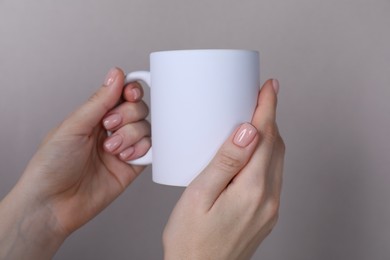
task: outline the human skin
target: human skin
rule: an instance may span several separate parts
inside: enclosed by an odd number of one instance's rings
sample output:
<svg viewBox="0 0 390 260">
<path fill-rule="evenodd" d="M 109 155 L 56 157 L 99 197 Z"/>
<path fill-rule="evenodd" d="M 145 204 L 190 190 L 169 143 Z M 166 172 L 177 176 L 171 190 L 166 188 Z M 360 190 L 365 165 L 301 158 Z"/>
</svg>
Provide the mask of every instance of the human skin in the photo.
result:
<svg viewBox="0 0 390 260">
<path fill-rule="evenodd" d="M 13 189 L 0 203 L 0 259 L 51 259 L 64 240 L 74 231 L 90 220 L 100 212 L 125 190 L 130 183 L 140 174 L 144 167 L 129 165 L 125 160 L 134 159 L 144 154 L 150 148 L 150 125 L 144 120 L 148 113 L 147 106 L 141 101 L 142 95 L 142 87 L 137 83 L 132 83 L 124 87 L 124 73 L 119 69 L 114 68 L 108 74 L 104 84 L 89 100 L 48 134 L 29 163 L 22 176 Z M 107 138 L 107 130 L 111 130 L 114 134 Z M 122 96 L 123 102 L 117 105 Z"/>
<path fill-rule="evenodd" d="M 66 238 L 73 232 L 99 213 L 128 187 L 131 182 L 140 174 L 145 167 L 130 165 L 125 161 L 141 157 L 150 147 L 150 125 L 144 120 L 148 112 L 146 105 L 142 101 L 142 87 L 135 82 L 124 87 L 124 73 L 118 69 L 112 69 L 108 75 L 103 86 L 83 105 L 49 133 L 29 163 L 19 181 L 11 191 L 0 203 L 0 259 L 51 259 Z M 284 145 L 276 126 L 275 120 L 277 81 L 267 81 L 260 93 L 256 110 L 251 124 L 243 124 L 225 143 L 210 164 L 187 188 L 174 210 L 164 232 L 163 238 L 165 259 L 248 259 L 261 242 L 270 232 L 277 219 L 280 195 L 284 152 Z M 123 95 L 123 102 L 118 106 L 118 101 Z M 108 138 L 107 129 L 113 133 Z"/>
<path fill-rule="evenodd" d="M 249 259 L 266 236 L 270 233 L 278 218 L 282 180 L 283 164 L 285 149 L 284 143 L 280 135 L 275 121 L 276 115 L 277 93 L 279 89 L 279 83 L 275 80 L 269 80 L 263 85 L 258 98 L 258 104 L 251 123 L 244 124 L 226 141 L 212 161 L 206 168 L 186 189 L 174 209 L 164 231 L 163 240 L 165 255 L 164 259 L 170 260 L 183 259 L 198 260 L 217 259 Z"/>
</svg>

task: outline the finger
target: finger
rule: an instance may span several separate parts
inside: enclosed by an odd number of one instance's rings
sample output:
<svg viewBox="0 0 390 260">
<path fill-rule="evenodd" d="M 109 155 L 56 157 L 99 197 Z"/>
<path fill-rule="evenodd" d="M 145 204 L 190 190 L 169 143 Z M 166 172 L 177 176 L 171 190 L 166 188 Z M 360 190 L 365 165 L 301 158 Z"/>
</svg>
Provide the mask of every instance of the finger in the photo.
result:
<svg viewBox="0 0 390 260">
<path fill-rule="evenodd" d="M 151 138 L 149 137 L 144 137 L 138 142 L 134 145 L 135 152 L 133 154 L 128 160 L 133 160 L 145 155 L 151 147 Z M 133 170 L 138 173 L 142 171 L 147 167 L 143 165 L 135 165 L 131 164 L 131 162 L 127 162 L 130 163 Z"/>
<path fill-rule="evenodd" d="M 107 168 L 110 169 L 118 169 L 116 170 L 111 172 L 116 178 L 119 182 L 121 186 L 123 191 L 124 191 L 127 186 L 135 180 L 138 175 L 142 172 L 145 167 L 141 166 L 133 166 L 126 163 L 125 162 L 121 163 L 120 158 L 113 158 L 116 160 L 113 160 L 112 155 L 108 153 L 102 153 L 103 161 L 104 159 L 107 163 Z"/>
<path fill-rule="evenodd" d="M 128 124 L 139 121 L 145 119 L 149 112 L 147 105 L 143 101 L 135 103 L 125 102 L 121 104 L 117 107 L 112 110 L 107 114 L 103 120 L 103 124 L 106 129 L 110 131 L 114 131 Z"/>
<path fill-rule="evenodd" d="M 128 84 L 125 87 L 123 96 L 125 100 L 132 102 L 136 102 L 141 100 L 144 94 L 144 92 L 141 84 L 137 82 L 132 82 Z"/>
<path fill-rule="evenodd" d="M 137 159 L 141 157 L 146 154 L 146 152 L 150 149 L 151 145 L 151 138 L 149 137 L 144 137 L 132 146 L 130 148 L 126 149 L 119 154 L 119 158 L 124 161 L 128 161 Z"/>
<path fill-rule="evenodd" d="M 99 124 L 106 113 L 116 105 L 121 96 L 124 82 L 124 76 L 123 71 L 117 68 L 113 68 L 107 75 L 104 83 L 100 89 L 85 103 L 66 120 L 71 123 L 69 124 L 65 124 L 77 131 L 78 131 L 78 134 L 90 134 L 94 128 Z"/>
<path fill-rule="evenodd" d="M 144 137 L 146 136 L 150 136 L 151 131 L 149 122 L 144 120 L 132 124 L 128 124 L 119 129 L 106 139 L 104 143 L 104 149 L 108 152 L 112 154 L 118 154 L 132 146 Z"/>
<path fill-rule="evenodd" d="M 269 184 L 268 186 L 270 190 L 270 196 L 275 198 L 278 199 L 280 198 L 281 189 L 282 187 L 283 171 L 285 152 L 285 145 L 283 139 L 279 137 L 274 146 L 274 151 L 271 158 L 270 167 Z"/>
<path fill-rule="evenodd" d="M 202 202 L 205 209 L 210 209 L 219 196 L 241 169 L 245 166 L 255 149 L 258 139 L 258 133 L 255 127 L 248 123 L 245 123 L 238 128 L 228 139 L 222 146 L 210 163 L 189 186 L 185 192 L 190 193 L 201 194 Z"/>
<path fill-rule="evenodd" d="M 260 130 L 268 122 L 274 122 L 276 117 L 277 97 L 277 91 L 279 91 L 279 82 L 275 79 L 271 79 L 266 81 L 259 93 L 257 105 L 254 115 L 252 119 L 252 124 Z"/>
<path fill-rule="evenodd" d="M 252 123 L 259 131 L 261 140 L 250 161 L 237 179 L 237 185 L 243 187 L 252 186 L 258 189 L 259 187 L 263 189 L 266 185 L 266 174 L 268 173 L 275 142 L 280 136 L 275 122 L 277 99 L 275 89 L 278 90 L 273 84 L 275 80 L 268 80 L 261 89 L 258 99 L 258 104 L 253 117 Z"/>
</svg>

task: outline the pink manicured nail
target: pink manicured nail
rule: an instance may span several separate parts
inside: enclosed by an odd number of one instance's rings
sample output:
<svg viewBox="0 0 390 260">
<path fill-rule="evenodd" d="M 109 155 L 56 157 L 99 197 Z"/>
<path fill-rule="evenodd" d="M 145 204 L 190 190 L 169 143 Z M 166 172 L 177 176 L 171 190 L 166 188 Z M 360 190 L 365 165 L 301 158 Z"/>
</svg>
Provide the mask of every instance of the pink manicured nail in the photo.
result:
<svg viewBox="0 0 390 260">
<path fill-rule="evenodd" d="M 277 79 L 273 79 L 272 82 L 273 87 L 276 94 L 278 94 L 279 90 L 279 83 Z"/>
<path fill-rule="evenodd" d="M 116 149 L 122 144 L 123 140 L 121 136 L 119 135 L 116 135 L 112 136 L 106 141 L 104 145 L 107 150 L 111 152 L 112 152 Z"/>
<path fill-rule="evenodd" d="M 234 143 L 239 146 L 243 148 L 249 145 L 253 140 L 256 135 L 257 131 L 257 130 L 255 127 L 248 123 L 246 123 L 242 125 L 237 132 L 233 140 Z"/>
<path fill-rule="evenodd" d="M 111 129 L 117 126 L 121 123 L 122 119 L 122 117 L 118 114 L 112 114 L 103 120 L 103 123 L 104 125 L 107 130 Z"/>
<path fill-rule="evenodd" d="M 129 160 L 130 156 L 134 153 L 135 150 L 134 147 L 130 147 L 120 153 L 119 156 L 122 160 Z"/>
<path fill-rule="evenodd" d="M 133 100 L 138 100 L 140 98 L 141 94 L 140 90 L 137 88 L 135 88 L 131 90 L 132 96 L 133 96 Z"/>
<path fill-rule="evenodd" d="M 112 68 L 108 73 L 104 81 L 104 85 L 106 86 L 110 86 L 115 80 L 117 76 L 117 70 L 116 68 Z"/>
</svg>

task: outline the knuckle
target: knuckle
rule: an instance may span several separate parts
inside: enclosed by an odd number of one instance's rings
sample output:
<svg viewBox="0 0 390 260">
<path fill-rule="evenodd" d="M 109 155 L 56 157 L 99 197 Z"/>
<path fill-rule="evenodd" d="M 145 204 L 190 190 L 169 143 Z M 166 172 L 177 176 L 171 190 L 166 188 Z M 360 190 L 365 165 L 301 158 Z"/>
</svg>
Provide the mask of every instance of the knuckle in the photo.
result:
<svg viewBox="0 0 390 260">
<path fill-rule="evenodd" d="M 134 124 L 133 126 L 132 124 L 131 130 L 132 128 L 131 133 L 132 131 L 131 135 L 132 135 L 134 139 L 138 139 L 139 136 L 141 136 L 143 131 L 142 130 L 142 126 L 141 128 L 139 124 Z"/>
<path fill-rule="evenodd" d="M 242 193 L 241 197 L 242 197 L 243 204 L 245 205 L 245 208 L 247 208 L 248 212 L 253 212 L 251 213 L 258 214 L 255 212 L 259 212 L 264 205 L 266 198 L 265 185 L 260 183 L 259 184 L 255 183 L 257 184 L 249 185 L 246 190 L 246 191 Z"/>
<path fill-rule="evenodd" d="M 217 158 L 216 162 L 216 166 L 220 169 L 224 171 L 228 171 L 228 172 L 240 170 L 243 165 L 242 159 L 240 158 L 239 154 L 232 151 L 230 151 L 226 149 L 221 149 Z"/>
<path fill-rule="evenodd" d="M 279 213 L 277 213 L 271 217 L 268 221 L 268 223 L 269 231 L 271 232 L 277 223 L 279 218 Z"/>
<path fill-rule="evenodd" d="M 147 148 L 150 148 L 152 144 L 151 139 L 150 137 L 145 137 L 142 139 L 144 143 Z"/>
<path fill-rule="evenodd" d="M 94 100 L 98 98 L 99 96 L 100 98 L 100 91 L 97 91 L 93 93 L 89 98 L 89 100 L 93 101 Z"/>
<path fill-rule="evenodd" d="M 143 102 L 138 102 L 140 103 L 129 103 L 129 110 L 130 115 L 137 120 L 144 118 L 149 114 L 149 109 L 147 105 Z"/>
<path fill-rule="evenodd" d="M 262 191 L 252 192 L 251 191 L 247 197 L 247 201 L 248 201 L 250 205 L 254 205 L 257 209 L 259 205 L 262 205 L 265 199 L 265 194 L 263 190 Z"/>
<path fill-rule="evenodd" d="M 94 93 L 89 97 L 88 101 L 93 102 L 95 102 L 100 99 L 100 94 L 99 94 L 100 92 L 99 91 Z"/>
<path fill-rule="evenodd" d="M 96 92 L 89 97 L 88 102 L 93 103 L 99 103 L 103 106 L 104 110 L 108 111 L 112 108 L 105 102 L 104 103 L 104 99 L 102 98 L 104 94 L 102 90 L 100 90 Z"/>
<path fill-rule="evenodd" d="M 145 152 L 151 147 L 151 139 L 148 137 L 144 137 L 139 141 L 139 145 L 143 150 L 144 148 Z"/>
<path fill-rule="evenodd" d="M 147 128 L 148 124 L 146 120 L 143 120 L 133 123 L 135 125 L 139 128 L 139 130 L 145 131 Z"/>
<path fill-rule="evenodd" d="M 137 118 L 139 113 L 139 109 L 137 109 L 137 104 L 133 103 L 131 103 L 127 102 L 126 104 L 126 108 L 123 110 L 128 110 L 126 111 L 131 117 L 132 118 Z"/>
<path fill-rule="evenodd" d="M 277 223 L 279 219 L 279 210 L 274 216 L 272 220 L 271 221 L 271 226 L 274 227 Z"/>
<path fill-rule="evenodd" d="M 142 156 L 146 154 L 150 148 L 151 146 L 151 142 L 150 138 L 146 137 L 143 138 L 137 142 L 136 142 L 134 146 L 137 151 L 139 151 L 140 156 Z"/>
<path fill-rule="evenodd" d="M 142 110 L 142 116 L 143 118 L 147 116 L 149 113 L 149 109 L 148 105 L 144 102 L 142 102 L 144 101 L 140 102 L 140 104 L 142 107 L 141 112 Z"/>
<path fill-rule="evenodd" d="M 286 151 L 286 146 L 284 140 L 279 136 L 277 140 L 277 144 L 278 150 L 282 153 L 280 154 L 284 155 Z"/>
<path fill-rule="evenodd" d="M 146 139 L 145 136 L 146 137 L 150 136 L 150 123 L 146 121 L 141 121 L 137 122 L 125 125 L 125 126 L 118 130 L 118 132 L 122 133 L 123 135 L 129 143 L 134 143 L 141 140 L 145 139 L 143 142 L 145 142 L 144 146 L 150 146 L 150 138 Z"/>
<path fill-rule="evenodd" d="M 150 122 L 149 122 L 145 120 L 141 122 L 142 126 L 142 135 L 145 136 L 150 136 L 151 130 L 151 126 Z"/>
<path fill-rule="evenodd" d="M 128 143 L 134 143 L 139 135 L 140 130 L 136 127 L 134 125 L 128 124 L 121 128 L 117 131 L 118 133 L 122 134 L 122 135 L 127 142 Z"/>
<path fill-rule="evenodd" d="M 268 220 L 272 223 L 277 221 L 279 215 L 279 211 L 280 201 L 278 198 L 275 197 L 273 198 L 268 199 L 267 204 L 266 202 L 265 213 L 266 215 Z"/>
<path fill-rule="evenodd" d="M 150 132 L 151 132 L 149 123 L 146 121 L 141 121 L 139 122 L 138 122 L 135 128 L 136 130 L 136 135 L 138 139 L 140 139 L 144 137 L 150 136 Z"/>
<path fill-rule="evenodd" d="M 275 143 L 278 138 L 279 135 L 278 132 L 275 122 L 271 121 L 270 121 L 265 124 L 263 132 L 263 137 L 267 142 L 271 143 Z"/>
</svg>

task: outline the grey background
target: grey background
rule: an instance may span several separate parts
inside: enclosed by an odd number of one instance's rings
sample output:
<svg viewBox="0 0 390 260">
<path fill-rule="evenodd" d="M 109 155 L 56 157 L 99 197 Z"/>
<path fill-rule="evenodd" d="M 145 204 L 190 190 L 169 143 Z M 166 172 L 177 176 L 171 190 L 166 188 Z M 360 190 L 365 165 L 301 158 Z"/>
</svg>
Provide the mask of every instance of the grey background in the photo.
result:
<svg viewBox="0 0 390 260">
<path fill-rule="evenodd" d="M 390 191 L 389 187 L 390 175 L 390 119 L 390 0 L 284 0 L 242 1 L 116 0 L 106 1 L 0 0 L 0 120 L 1 124 L 0 147 L 0 197 L 4 196 L 16 182 L 29 159 L 46 133 L 92 94 L 102 82 L 108 69 L 113 66 L 120 66 L 125 70 L 148 69 L 148 53 L 155 50 L 202 48 L 239 48 L 260 50 L 261 56 L 261 74 L 262 82 L 271 77 L 279 78 L 281 84 L 278 113 L 278 123 L 287 145 L 283 196 L 279 223 L 273 232 L 256 253 L 253 259 L 390 259 Z M 152 184 L 149 169 L 118 199 L 96 218 L 71 236 L 60 250 L 54 259 L 162 259 L 161 233 L 172 208 L 183 190 Z"/>
</svg>

